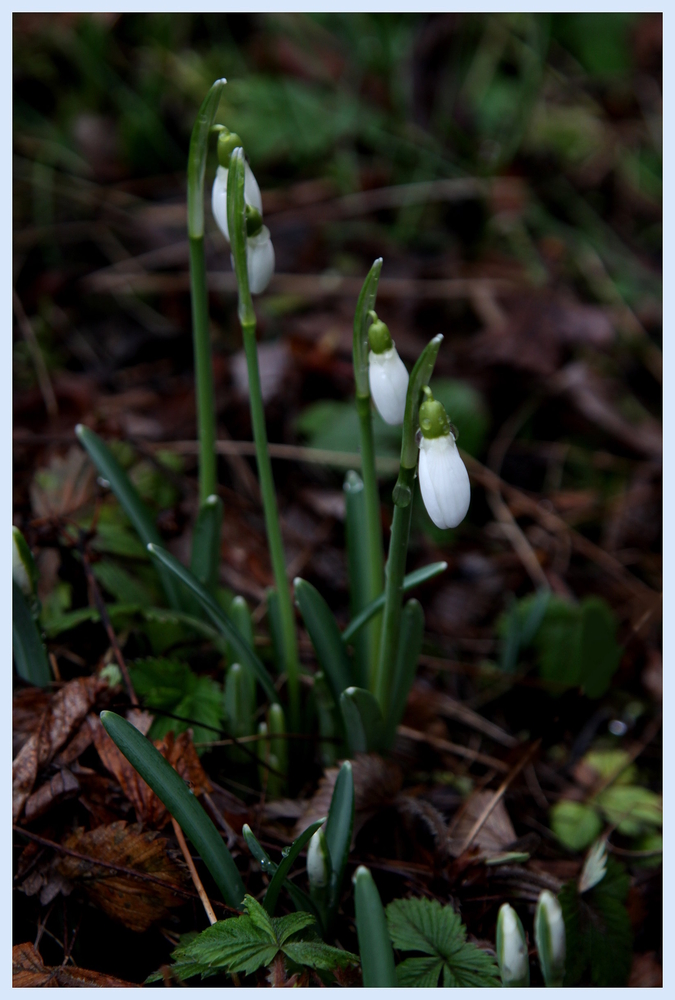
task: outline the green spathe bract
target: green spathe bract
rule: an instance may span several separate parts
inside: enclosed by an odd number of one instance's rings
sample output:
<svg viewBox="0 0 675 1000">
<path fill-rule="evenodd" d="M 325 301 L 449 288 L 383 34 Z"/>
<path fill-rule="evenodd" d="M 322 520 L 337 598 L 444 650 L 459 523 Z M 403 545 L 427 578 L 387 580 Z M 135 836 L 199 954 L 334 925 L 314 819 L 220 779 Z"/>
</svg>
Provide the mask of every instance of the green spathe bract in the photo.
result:
<svg viewBox="0 0 675 1000">
<path fill-rule="evenodd" d="M 210 872 L 228 905 L 237 909 L 241 908 L 245 892 L 244 886 L 233 859 L 214 825 L 184 781 L 146 737 L 127 721 L 114 713 L 105 710 L 101 715 L 101 721 L 108 734 L 121 752 L 160 799 L 194 845 Z"/>
</svg>

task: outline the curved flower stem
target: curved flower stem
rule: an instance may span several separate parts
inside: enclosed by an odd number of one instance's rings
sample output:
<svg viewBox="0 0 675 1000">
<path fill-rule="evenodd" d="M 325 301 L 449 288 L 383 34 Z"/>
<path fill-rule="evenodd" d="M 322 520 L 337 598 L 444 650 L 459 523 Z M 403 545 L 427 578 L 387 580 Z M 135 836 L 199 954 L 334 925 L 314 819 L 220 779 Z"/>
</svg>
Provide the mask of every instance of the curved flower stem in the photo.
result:
<svg viewBox="0 0 675 1000">
<path fill-rule="evenodd" d="M 228 177 L 228 224 L 239 295 L 238 313 L 241 325 L 248 372 L 250 407 L 269 551 L 277 590 L 286 673 L 288 686 L 290 730 L 297 732 L 299 728 L 300 704 L 299 677 L 299 660 L 293 608 L 288 580 L 271 464 L 269 453 L 256 345 L 256 319 L 249 288 L 246 253 L 246 224 L 244 194 L 244 150 L 239 146 L 232 154 Z"/>
<path fill-rule="evenodd" d="M 187 199 L 188 209 L 188 230 L 190 250 L 190 274 L 195 374 L 196 384 L 198 432 L 200 446 L 199 465 L 200 503 L 216 492 L 216 428 L 209 330 L 208 301 L 204 253 L 204 181 L 209 134 L 214 123 L 222 90 L 227 81 L 220 79 L 213 84 L 199 110 L 191 136 L 188 160 Z"/>
</svg>

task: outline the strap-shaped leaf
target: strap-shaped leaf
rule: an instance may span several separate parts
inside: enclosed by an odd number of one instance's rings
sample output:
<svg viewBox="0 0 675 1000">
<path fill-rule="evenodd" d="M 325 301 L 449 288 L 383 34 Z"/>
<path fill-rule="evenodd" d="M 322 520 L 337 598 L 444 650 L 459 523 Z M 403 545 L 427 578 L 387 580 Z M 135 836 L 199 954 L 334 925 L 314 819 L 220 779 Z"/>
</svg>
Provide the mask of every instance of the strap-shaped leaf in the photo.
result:
<svg viewBox="0 0 675 1000">
<path fill-rule="evenodd" d="M 274 874 L 278 867 L 276 863 L 272 861 L 267 853 L 255 836 L 248 824 L 244 824 L 242 828 L 242 833 L 251 853 L 260 866 L 261 870 L 268 874 Z"/>
<path fill-rule="evenodd" d="M 268 624 L 275 664 L 279 673 L 283 673 L 284 669 L 284 653 L 283 630 L 278 592 L 275 588 L 269 588 L 267 592 L 267 602 Z"/>
<path fill-rule="evenodd" d="M 336 780 L 326 823 L 325 835 L 330 855 L 332 868 L 331 883 L 331 893 L 329 923 L 333 918 L 338 904 L 342 883 L 351 845 L 355 811 L 355 799 L 352 766 L 350 761 L 345 761 L 341 767 Z"/>
<path fill-rule="evenodd" d="M 345 497 L 346 519 L 345 518 L 350 601 L 350 612 L 353 620 L 357 619 L 369 604 L 369 552 L 366 498 L 363 481 L 355 471 L 349 471 L 346 475 L 343 488 Z M 361 686 L 368 684 L 370 660 L 375 656 L 373 629 L 354 630 L 354 646 L 356 679 Z"/>
<path fill-rule="evenodd" d="M 154 522 L 153 517 L 126 473 L 103 440 L 89 428 L 79 424 L 75 427 L 75 433 L 102 477 L 106 480 L 143 543 L 161 545 L 161 539 Z M 160 577 L 169 605 L 176 610 L 181 610 L 180 590 L 175 579 L 160 569 Z"/>
<path fill-rule="evenodd" d="M 13 580 L 13 604 L 12 608 L 13 624 L 13 651 L 17 672 L 22 679 L 33 685 L 40 687 L 48 687 L 52 679 L 44 647 L 36 624 L 20 587 Z"/>
<path fill-rule="evenodd" d="M 102 724 L 118 748 L 163 803 L 193 844 L 212 875 L 226 902 L 234 908 L 241 909 L 245 893 L 244 885 L 230 853 L 214 825 L 184 781 L 148 739 L 123 718 L 109 711 L 103 711 L 101 715 Z"/>
<path fill-rule="evenodd" d="M 347 740 L 351 755 L 379 750 L 382 744 L 383 732 L 383 721 L 381 711 L 376 698 L 371 692 L 362 688 L 350 687 L 344 690 L 340 697 L 340 707 L 344 721 Z"/>
<path fill-rule="evenodd" d="M 201 506 L 195 523 L 192 542 L 191 565 L 191 571 L 198 580 L 210 593 L 214 593 L 217 584 L 220 559 L 220 539 L 223 511 L 223 504 L 219 497 L 214 494 L 208 497 Z"/>
<path fill-rule="evenodd" d="M 393 952 L 389 936 L 385 914 L 377 888 L 370 872 L 365 866 L 358 866 L 354 878 L 355 913 L 364 987 L 398 987 Z"/>
<path fill-rule="evenodd" d="M 424 614 L 420 603 L 412 598 L 402 610 L 399 644 L 392 681 L 392 693 L 384 737 L 385 746 L 390 746 L 393 741 L 396 729 L 404 713 L 408 695 L 414 679 L 421 650 L 424 630 Z"/>
<path fill-rule="evenodd" d="M 327 603 L 314 586 L 299 577 L 294 580 L 295 599 L 315 650 L 320 665 L 323 670 L 337 706 L 342 691 L 353 683 L 352 666 L 349 656 L 341 639 L 341 634 L 334 617 Z"/>
<path fill-rule="evenodd" d="M 370 322 L 368 314 L 375 306 L 378 284 L 383 262 L 381 258 L 377 258 L 374 262 L 364 282 L 357 301 L 354 320 L 353 353 L 354 371 L 357 396 L 369 398 L 370 394 L 368 367 L 369 348 L 368 337 L 368 329 Z"/>
<path fill-rule="evenodd" d="M 230 621 L 212 597 L 193 575 L 176 559 L 164 549 L 157 545 L 149 544 L 148 550 L 154 558 L 192 591 L 199 600 L 205 611 L 236 652 L 238 658 L 252 669 L 271 702 L 278 702 L 279 698 L 266 668 L 249 645 Z"/>
<path fill-rule="evenodd" d="M 301 851 L 316 831 L 324 823 L 324 817 L 309 826 L 293 843 L 288 852 L 279 864 L 267 889 L 263 902 L 263 906 L 268 913 L 273 916 L 280 891 L 294 862 Z"/>
<path fill-rule="evenodd" d="M 439 575 L 447 569 L 448 563 L 443 561 L 430 564 L 406 575 L 403 580 L 402 593 L 408 592 L 417 586 Z M 385 603 L 385 596 L 383 592 L 377 599 L 366 606 L 360 614 L 353 618 L 342 633 L 342 640 L 350 643 L 356 634 Z"/>
</svg>

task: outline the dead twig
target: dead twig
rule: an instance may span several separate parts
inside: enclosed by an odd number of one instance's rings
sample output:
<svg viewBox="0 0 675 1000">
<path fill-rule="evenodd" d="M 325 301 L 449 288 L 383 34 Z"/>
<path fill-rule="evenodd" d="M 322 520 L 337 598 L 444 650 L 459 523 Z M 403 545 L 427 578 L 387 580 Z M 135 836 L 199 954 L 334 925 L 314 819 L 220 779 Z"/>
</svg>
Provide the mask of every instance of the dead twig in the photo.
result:
<svg viewBox="0 0 675 1000">
<path fill-rule="evenodd" d="M 188 867 L 194 885 L 196 889 L 205 911 L 208 919 L 211 925 L 216 923 L 217 919 L 211 903 L 202 884 L 191 856 L 182 830 L 176 819 L 172 816 L 172 822 L 173 828 L 184 858 Z"/>
<path fill-rule="evenodd" d="M 492 756 L 468 749 L 462 746 L 432 735 L 420 732 L 404 725 L 399 725 L 396 732 L 402 736 L 418 742 L 423 742 L 437 749 L 471 761 L 481 763 L 494 769 L 505 773 L 509 771 L 508 765 Z"/>
<path fill-rule="evenodd" d="M 41 349 L 31 323 L 26 314 L 17 292 L 13 290 L 13 297 L 14 310 L 20 330 L 30 352 L 34 365 L 39 388 L 43 398 L 48 415 L 55 418 L 58 414 L 58 404 Z"/>
</svg>

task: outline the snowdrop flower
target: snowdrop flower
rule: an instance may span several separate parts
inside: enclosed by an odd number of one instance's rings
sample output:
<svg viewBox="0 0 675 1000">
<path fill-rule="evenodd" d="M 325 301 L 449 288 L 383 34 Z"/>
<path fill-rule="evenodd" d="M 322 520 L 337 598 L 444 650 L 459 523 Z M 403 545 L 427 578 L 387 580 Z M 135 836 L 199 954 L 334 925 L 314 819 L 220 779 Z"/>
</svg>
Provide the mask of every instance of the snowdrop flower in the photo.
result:
<svg viewBox="0 0 675 1000">
<path fill-rule="evenodd" d="M 460 456 L 452 429 L 443 405 L 434 399 L 428 386 L 423 389 L 426 397 L 419 410 L 419 420 L 421 433 L 418 475 L 422 497 L 429 516 L 437 527 L 443 529 L 456 527 L 465 517 L 470 504 L 470 485 L 467 470 Z"/>
<path fill-rule="evenodd" d="M 562 985 L 565 969 L 566 943 L 565 926 L 561 906 L 556 897 L 548 890 L 542 890 L 538 900 L 534 921 L 535 939 L 542 973 L 547 987 Z"/>
<path fill-rule="evenodd" d="M 275 258 L 269 230 L 262 222 L 262 201 L 260 189 L 248 162 L 245 162 L 244 195 L 247 214 L 247 267 L 249 278 L 249 289 L 252 294 L 260 294 L 267 286 L 274 272 Z M 227 185 L 229 171 L 228 167 L 231 154 L 236 147 L 242 145 L 240 138 L 234 133 L 223 131 L 218 139 L 218 154 L 219 162 L 212 190 L 212 212 L 218 226 L 226 239 L 230 242 L 227 212 Z"/>
<path fill-rule="evenodd" d="M 325 835 L 320 828 L 314 834 L 310 840 L 307 855 L 306 869 L 311 890 L 322 889 L 326 887 L 330 880 L 330 857 Z"/>
<path fill-rule="evenodd" d="M 391 425 L 399 425 L 403 423 L 409 376 L 405 366 L 399 356 L 386 325 L 378 317 L 372 309 L 369 314 L 373 320 L 368 332 L 368 336 L 371 349 L 369 353 L 369 382 L 371 395 L 378 411 L 385 422 Z"/>
<path fill-rule="evenodd" d="M 508 987 L 520 987 L 529 986 L 529 965 L 527 945 L 522 925 L 516 912 L 508 903 L 504 903 L 498 913 L 496 940 L 497 957 L 503 986 Z"/>
</svg>

